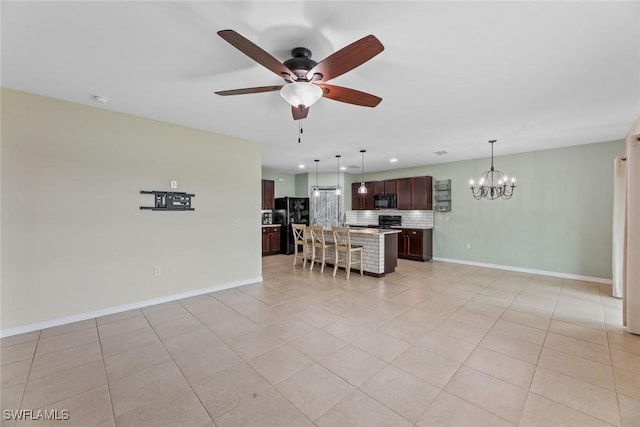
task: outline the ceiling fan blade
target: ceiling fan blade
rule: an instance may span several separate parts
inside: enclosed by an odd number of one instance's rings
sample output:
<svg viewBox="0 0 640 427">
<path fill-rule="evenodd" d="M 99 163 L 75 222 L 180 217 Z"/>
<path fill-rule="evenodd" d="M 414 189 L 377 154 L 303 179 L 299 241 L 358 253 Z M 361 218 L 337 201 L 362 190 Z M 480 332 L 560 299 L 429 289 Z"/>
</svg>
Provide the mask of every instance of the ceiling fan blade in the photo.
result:
<svg viewBox="0 0 640 427">
<path fill-rule="evenodd" d="M 309 107 L 306 107 L 302 108 L 293 106 L 291 107 L 293 118 L 294 120 L 298 120 L 305 119 L 307 116 L 309 111 Z"/>
<path fill-rule="evenodd" d="M 317 85 L 323 89 L 323 97 L 337 101 L 361 106 L 374 107 L 378 105 L 382 100 L 382 98 L 358 90 L 327 84 L 319 84 Z"/>
<path fill-rule="evenodd" d="M 220 30 L 217 34 L 229 43 L 258 63 L 276 74 L 282 78 L 286 78 L 292 81 L 298 80 L 296 76 L 288 67 L 258 46 L 233 30 Z"/>
<path fill-rule="evenodd" d="M 216 94 L 224 96 L 235 95 L 249 94 L 256 93 L 278 91 L 284 86 L 279 85 L 277 86 L 270 86 L 247 88 L 230 90 L 220 91 L 215 92 Z"/>
<path fill-rule="evenodd" d="M 316 77 L 316 80 L 324 82 L 339 76 L 359 66 L 377 55 L 384 50 L 384 47 L 378 39 L 373 35 L 369 35 L 335 52 L 323 60 L 308 72 L 306 77 L 310 81 L 313 79 L 315 74 L 320 74 L 321 78 Z"/>
</svg>

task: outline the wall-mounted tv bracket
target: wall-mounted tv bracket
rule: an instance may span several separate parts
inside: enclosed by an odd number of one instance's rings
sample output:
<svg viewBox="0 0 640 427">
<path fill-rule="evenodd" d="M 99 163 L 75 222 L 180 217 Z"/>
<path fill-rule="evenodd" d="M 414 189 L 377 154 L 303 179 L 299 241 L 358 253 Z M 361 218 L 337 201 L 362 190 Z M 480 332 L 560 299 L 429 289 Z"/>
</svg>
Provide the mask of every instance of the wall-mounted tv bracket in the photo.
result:
<svg viewBox="0 0 640 427">
<path fill-rule="evenodd" d="M 154 194 L 154 207 L 142 206 L 139 208 L 144 210 L 165 211 L 192 211 L 195 209 L 191 207 L 191 197 L 195 197 L 195 194 L 190 194 L 183 192 L 150 191 L 141 190 L 141 194 Z"/>
</svg>

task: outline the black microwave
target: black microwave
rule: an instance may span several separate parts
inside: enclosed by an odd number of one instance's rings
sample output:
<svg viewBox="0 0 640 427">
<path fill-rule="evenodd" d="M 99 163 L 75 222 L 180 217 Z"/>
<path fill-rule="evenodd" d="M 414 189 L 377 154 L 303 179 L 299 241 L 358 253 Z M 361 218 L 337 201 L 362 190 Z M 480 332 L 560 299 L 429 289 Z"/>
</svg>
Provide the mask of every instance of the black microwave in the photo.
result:
<svg viewBox="0 0 640 427">
<path fill-rule="evenodd" d="M 374 207 L 377 209 L 397 209 L 397 194 L 378 194 L 374 196 Z"/>
</svg>

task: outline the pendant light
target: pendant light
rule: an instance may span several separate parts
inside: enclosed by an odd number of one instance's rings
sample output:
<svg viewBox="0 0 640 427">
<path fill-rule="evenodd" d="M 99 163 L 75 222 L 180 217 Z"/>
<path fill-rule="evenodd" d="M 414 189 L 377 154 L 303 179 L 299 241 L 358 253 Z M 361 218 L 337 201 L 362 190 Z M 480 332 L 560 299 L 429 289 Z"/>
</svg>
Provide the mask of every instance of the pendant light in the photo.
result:
<svg viewBox="0 0 640 427">
<path fill-rule="evenodd" d="M 318 184 L 318 164 L 320 160 L 316 159 L 314 161 L 316 165 L 316 184 L 314 188 L 313 189 L 313 195 L 314 197 L 318 197 L 320 196 L 320 192 Z"/>
<path fill-rule="evenodd" d="M 341 155 L 337 155 L 335 156 L 337 159 L 337 183 L 336 190 L 335 192 L 338 196 L 342 194 L 342 191 L 340 185 L 340 159 Z"/>
<path fill-rule="evenodd" d="M 365 194 L 367 193 L 367 189 L 364 180 L 364 154 L 367 150 L 360 150 L 360 151 L 362 155 L 362 159 L 361 178 L 361 183 L 359 188 L 358 189 L 358 193 L 361 194 Z"/>
</svg>

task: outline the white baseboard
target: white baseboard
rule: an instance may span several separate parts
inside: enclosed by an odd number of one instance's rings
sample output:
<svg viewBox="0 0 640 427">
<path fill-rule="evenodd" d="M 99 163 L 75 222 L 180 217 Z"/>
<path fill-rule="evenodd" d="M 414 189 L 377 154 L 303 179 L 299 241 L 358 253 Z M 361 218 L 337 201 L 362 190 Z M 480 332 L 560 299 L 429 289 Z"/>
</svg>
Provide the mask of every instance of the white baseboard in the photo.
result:
<svg viewBox="0 0 640 427">
<path fill-rule="evenodd" d="M 132 310 L 163 303 L 223 290 L 256 283 L 259 283 L 263 281 L 262 277 L 257 277 L 195 290 L 147 300 L 89 312 L 57 319 L 50 320 L 3 330 L 0 330 L 0 337 L 6 337 L 62 325 Z"/>
<path fill-rule="evenodd" d="M 541 270 L 500 265 L 453 259 L 434 257 L 433 260 L 438 261 L 482 267 L 504 270 L 526 273 L 556 277 L 577 280 L 593 282 L 603 284 L 612 285 L 612 279 L 603 278 L 564 273 Z"/>
</svg>

